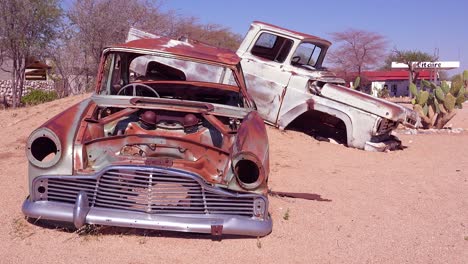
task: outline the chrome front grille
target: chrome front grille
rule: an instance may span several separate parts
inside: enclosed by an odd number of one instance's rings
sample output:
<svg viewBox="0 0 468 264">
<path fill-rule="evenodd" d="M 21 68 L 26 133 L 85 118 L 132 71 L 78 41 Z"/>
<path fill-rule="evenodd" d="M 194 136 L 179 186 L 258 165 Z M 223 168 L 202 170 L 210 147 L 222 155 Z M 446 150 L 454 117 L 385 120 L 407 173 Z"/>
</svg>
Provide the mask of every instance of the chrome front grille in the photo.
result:
<svg viewBox="0 0 468 264">
<path fill-rule="evenodd" d="M 242 194 L 230 192 L 207 185 L 197 176 L 184 172 L 166 169 L 125 167 L 111 168 L 93 177 L 73 176 L 49 176 L 37 178 L 33 184 L 34 191 L 33 196 L 34 200 L 42 200 L 74 204 L 79 191 L 87 192 L 90 207 L 127 210 L 157 214 L 222 214 L 254 216 L 254 199 L 261 196 L 253 194 Z"/>
<path fill-rule="evenodd" d="M 397 122 L 391 121 L 393 120 L 386 119 L 382 119 L 379 124 L 377 129 L 377 133 L 380 134 L 388 133 L 389 132 L 398 126 Z"/>
</svg>

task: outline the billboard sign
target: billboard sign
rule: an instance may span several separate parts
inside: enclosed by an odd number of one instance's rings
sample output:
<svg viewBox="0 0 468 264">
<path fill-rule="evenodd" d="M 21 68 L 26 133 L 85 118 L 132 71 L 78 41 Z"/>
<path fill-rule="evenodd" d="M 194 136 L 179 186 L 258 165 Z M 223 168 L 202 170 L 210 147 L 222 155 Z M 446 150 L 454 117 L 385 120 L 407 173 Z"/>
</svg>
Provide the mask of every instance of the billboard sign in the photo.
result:
<svg viewBox="0 0 468 264">
<path fill-rule="evenodd" d="M 460 62 L 458 61 L 438 61 L 434 62 L 412 62 L 413 65 L 415 69 L 437 69 L 448 70 L 458 68 L 460 67 Z M 403 64 L 405 63 L 392 62 L 391 67 L 397 69 L 407 69 L 409 65 Z"/>
</svg>

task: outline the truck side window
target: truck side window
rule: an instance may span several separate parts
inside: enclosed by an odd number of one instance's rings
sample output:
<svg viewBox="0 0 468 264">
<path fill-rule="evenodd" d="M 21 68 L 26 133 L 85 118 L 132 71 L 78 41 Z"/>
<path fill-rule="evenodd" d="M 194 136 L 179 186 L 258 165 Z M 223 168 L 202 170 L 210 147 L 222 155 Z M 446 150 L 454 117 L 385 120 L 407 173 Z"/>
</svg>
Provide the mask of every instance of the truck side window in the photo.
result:
<svg viewBox="0 0 468 264">
<path fill-rule="evenodd" d="M 290 51 L 293 44 L 292 40 L 279 36 L 264 32 L 260 35 L 251 51 L 252 54 L 259 57 L 273 61 L 281 63 L 285 60 Z"/>
</svg>

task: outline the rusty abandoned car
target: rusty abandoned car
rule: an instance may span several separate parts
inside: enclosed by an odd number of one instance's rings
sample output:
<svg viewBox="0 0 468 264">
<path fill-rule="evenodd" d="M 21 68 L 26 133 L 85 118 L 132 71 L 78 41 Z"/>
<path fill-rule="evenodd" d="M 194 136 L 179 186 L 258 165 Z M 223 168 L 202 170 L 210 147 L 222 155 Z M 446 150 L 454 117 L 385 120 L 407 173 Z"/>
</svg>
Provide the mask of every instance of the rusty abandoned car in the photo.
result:
<svg viewBox="0 0 468 264">
<path fill-rule="evenodd" d="M 267 182 L 269 171 L 269 149 L 265 126 L 246 90 L 245 83 L 237 55 L 231 51 L 218 49 L 201 44 L 177 41 L 164 38 L 136 40 L 103 50 L 98 73 L 95 93 L 88 99 L 62 112 L 34 131 L 28 138 L 26 152 L 29 162 L 29 195 L 21 208 L 28 218 L 73 224 L 77 228 L 92 224 L 199 233 L 263 236 L 271 232 L 272 222 L 268 213 Z"/>
</svg>

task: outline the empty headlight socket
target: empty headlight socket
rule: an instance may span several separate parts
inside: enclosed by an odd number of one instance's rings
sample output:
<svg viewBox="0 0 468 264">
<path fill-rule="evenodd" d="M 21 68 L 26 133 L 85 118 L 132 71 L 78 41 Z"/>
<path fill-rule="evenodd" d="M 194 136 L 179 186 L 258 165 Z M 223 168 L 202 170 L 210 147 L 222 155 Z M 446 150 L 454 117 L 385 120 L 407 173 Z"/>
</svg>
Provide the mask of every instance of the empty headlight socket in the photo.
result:
<svg viewBox="0 0 468 264">
<path fill-rule="evenodd" d="M 32 133 L 27 142 L 26 150 L 26 154 L 30 162 L 35 166 L 42 168 L 48 168 L 56 164 L 60 159 L 62 151 L 61 144 L 59 139 L 54 132 L 49 129 L 45 128 L 40 128 Z"/>
</svg>

